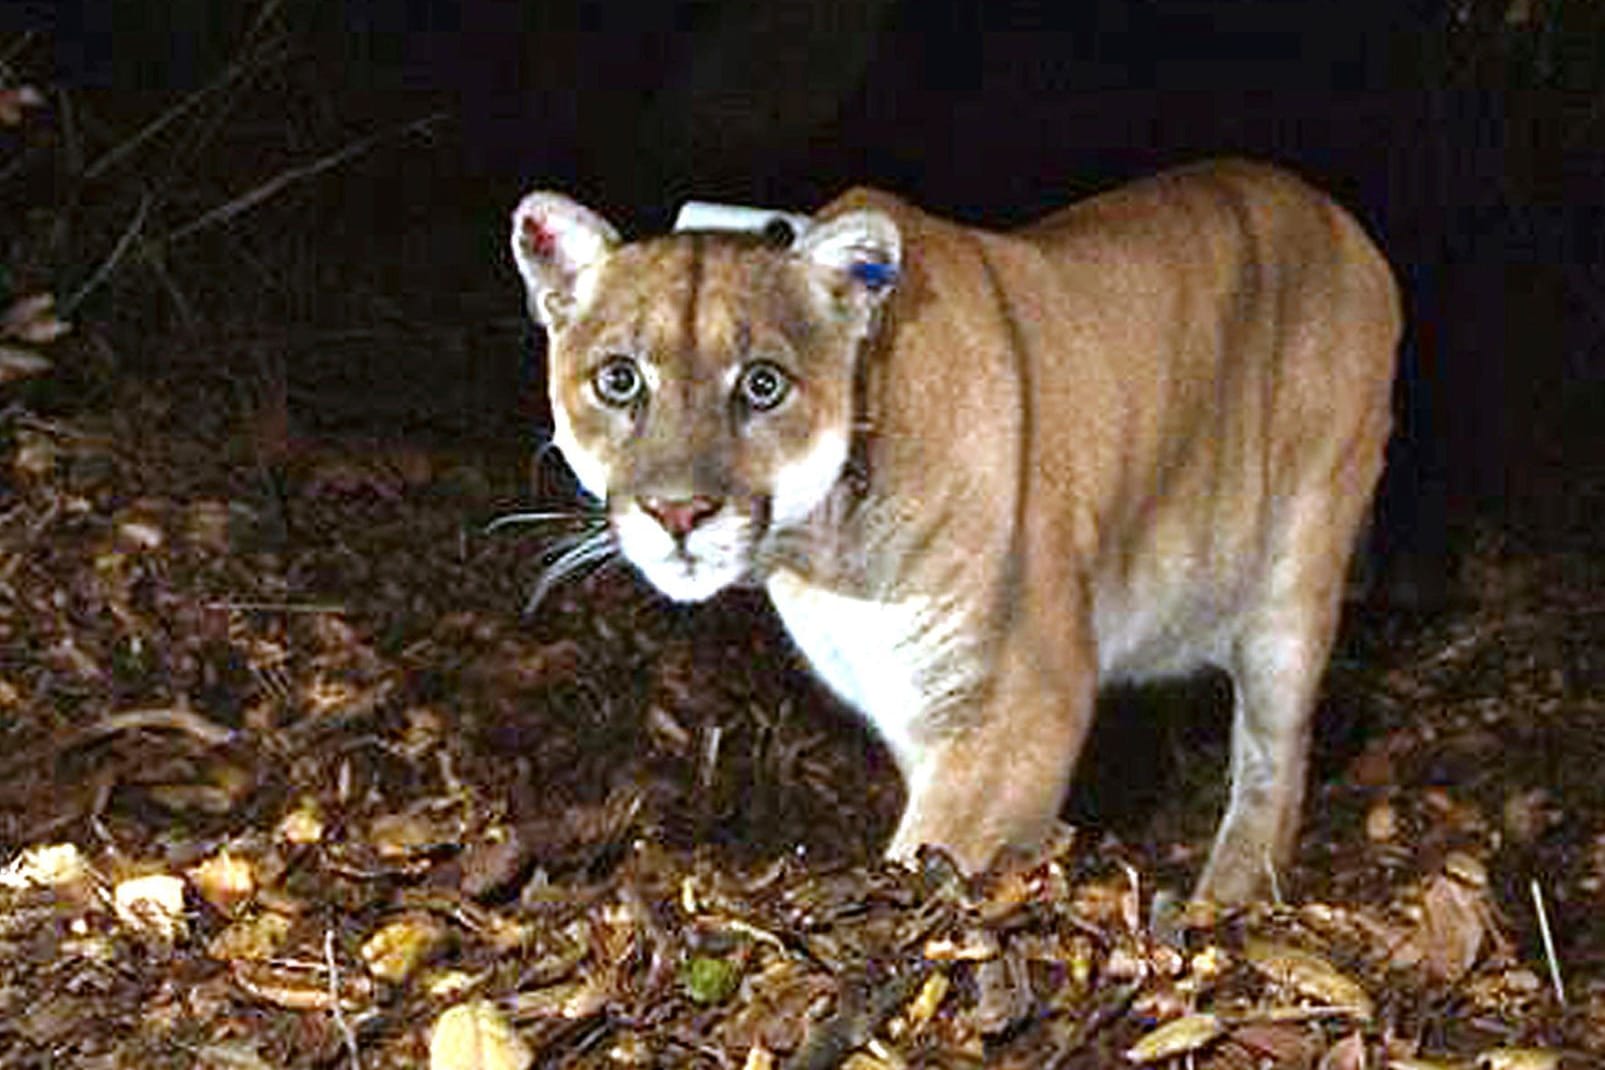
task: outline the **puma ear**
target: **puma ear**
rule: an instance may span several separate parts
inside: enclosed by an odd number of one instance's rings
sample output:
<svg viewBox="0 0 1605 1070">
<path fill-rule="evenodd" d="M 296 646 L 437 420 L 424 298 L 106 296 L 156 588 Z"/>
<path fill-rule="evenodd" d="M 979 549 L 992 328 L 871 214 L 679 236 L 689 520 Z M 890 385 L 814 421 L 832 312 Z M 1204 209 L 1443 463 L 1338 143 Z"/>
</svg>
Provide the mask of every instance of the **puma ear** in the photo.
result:
<svg viewBox="0 0 1605 1070">
<path fill-rule="evenodd" d="M 838 272 L 845 285 L 840 291 L 848 296 L 851 305 L 864 311 L 870 310 L 892 292 L 900 276 L 901 264 L 901 239 L 899 229 L 890 217 L 878 211 L 860 210 L 845 213 L 818 224 L 807 230 L 794 246 L 794 252 L 818 265 Z"/>
<path fill-rule="evenodd" d="M 535 319 L 548 329 L 561 327 L 576 303 L 576 284 L 581 274 L 606 256 L 620 242 L 616 230 L 600 216 L 561 194 L 539 191 L 526 195 L 512 214 L 511 249 L 526 288 L 530 310 Z"/>
</svg>

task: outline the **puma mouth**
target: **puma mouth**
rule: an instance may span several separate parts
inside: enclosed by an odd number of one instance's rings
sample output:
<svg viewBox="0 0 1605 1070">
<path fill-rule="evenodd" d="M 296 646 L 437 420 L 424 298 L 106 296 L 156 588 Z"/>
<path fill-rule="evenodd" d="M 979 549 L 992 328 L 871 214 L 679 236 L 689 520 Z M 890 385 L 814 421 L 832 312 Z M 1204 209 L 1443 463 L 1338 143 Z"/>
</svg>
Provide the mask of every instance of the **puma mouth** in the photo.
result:
<svg viewBox="0 0 1605 1070">
<path fill-rule="evenodd" d="M 742 580 L 747 574 L 746 567 L 732 568 L 723 563 L 709 563 L 685 556 L 650 563 L 635 561 L 636 567 L 658 591 L 676 602 L 697 602 L 704 601 Z"/>
<path fill-rule="evenodd" d="M 755 549 L 766 528 L 767 508 L 760 502 L 752 502 L 742 509 L 737 502 L 727 501 L 687 530 L 670 532 L 651 511 L 634 502 L 616 511 L 612 521 L 624 556 L 660 592 L 676 602 L 705 601 L 726 588 L 741 583 L 751 575 Z"/>
</svg>

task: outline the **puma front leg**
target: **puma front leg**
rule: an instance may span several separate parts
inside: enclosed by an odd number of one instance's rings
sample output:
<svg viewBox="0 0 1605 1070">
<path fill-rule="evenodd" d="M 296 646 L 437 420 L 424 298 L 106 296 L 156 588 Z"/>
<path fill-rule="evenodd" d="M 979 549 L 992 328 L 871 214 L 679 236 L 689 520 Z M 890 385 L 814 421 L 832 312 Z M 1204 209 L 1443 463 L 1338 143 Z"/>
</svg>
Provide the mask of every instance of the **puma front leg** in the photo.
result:
<svg viewBox="0 0 1605 1070">
<path fill-rule="evenodd" d="M 1020 636 L 1007 643 L 984 687 L 986 693 L 971 706 L 950 712 L 948 722 L 924 728 L 900 756 L 908 798 L 905 811 L 886 853 L 892 858 L 909 859 L 925 844 L 945 849 L 967 873 L 985 869 L 1004 846 L 1033 850 L 1052 832 L 1093 713 L 1097 680 L 1092 658 L 1074 644 L 1044 643 L 1040 636 Z"/>
</svg>

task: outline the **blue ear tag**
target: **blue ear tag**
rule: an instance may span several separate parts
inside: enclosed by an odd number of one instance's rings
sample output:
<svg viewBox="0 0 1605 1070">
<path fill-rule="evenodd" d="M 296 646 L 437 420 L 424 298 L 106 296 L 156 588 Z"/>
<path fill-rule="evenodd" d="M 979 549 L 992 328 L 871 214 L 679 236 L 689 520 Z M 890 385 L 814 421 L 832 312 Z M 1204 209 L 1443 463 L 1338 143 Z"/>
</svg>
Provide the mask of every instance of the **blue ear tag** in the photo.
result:
<svg viewBox="0 0 1605 1070">
<path fill-rule="evenodd" d="M 877 291 L 891 285 L 896 282 L 898 273 L 896 267 L 887 263 L 876 261 L 856 261 L 849 268 L 850 275 L 856 280 L 872 291 Z"/>
</svg>

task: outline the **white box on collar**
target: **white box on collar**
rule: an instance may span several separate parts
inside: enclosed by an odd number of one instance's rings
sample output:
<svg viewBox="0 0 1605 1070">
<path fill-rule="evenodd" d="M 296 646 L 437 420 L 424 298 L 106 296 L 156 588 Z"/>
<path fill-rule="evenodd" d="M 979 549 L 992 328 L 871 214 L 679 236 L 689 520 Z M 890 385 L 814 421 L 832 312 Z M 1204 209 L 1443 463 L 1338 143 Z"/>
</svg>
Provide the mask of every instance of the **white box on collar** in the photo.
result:
<svg viewBox="0 0 1605 1070">
<path fill-rule="evenodd" d="M 681 205 L 673 227 L 674 231 L 735 231 L 767 235 L 784 226 L 791 235 L 785 244 L 790 245 L 813 225 L 808 216 L 774 209 L 696 201 L 688 201 Z"/>
</svg>

